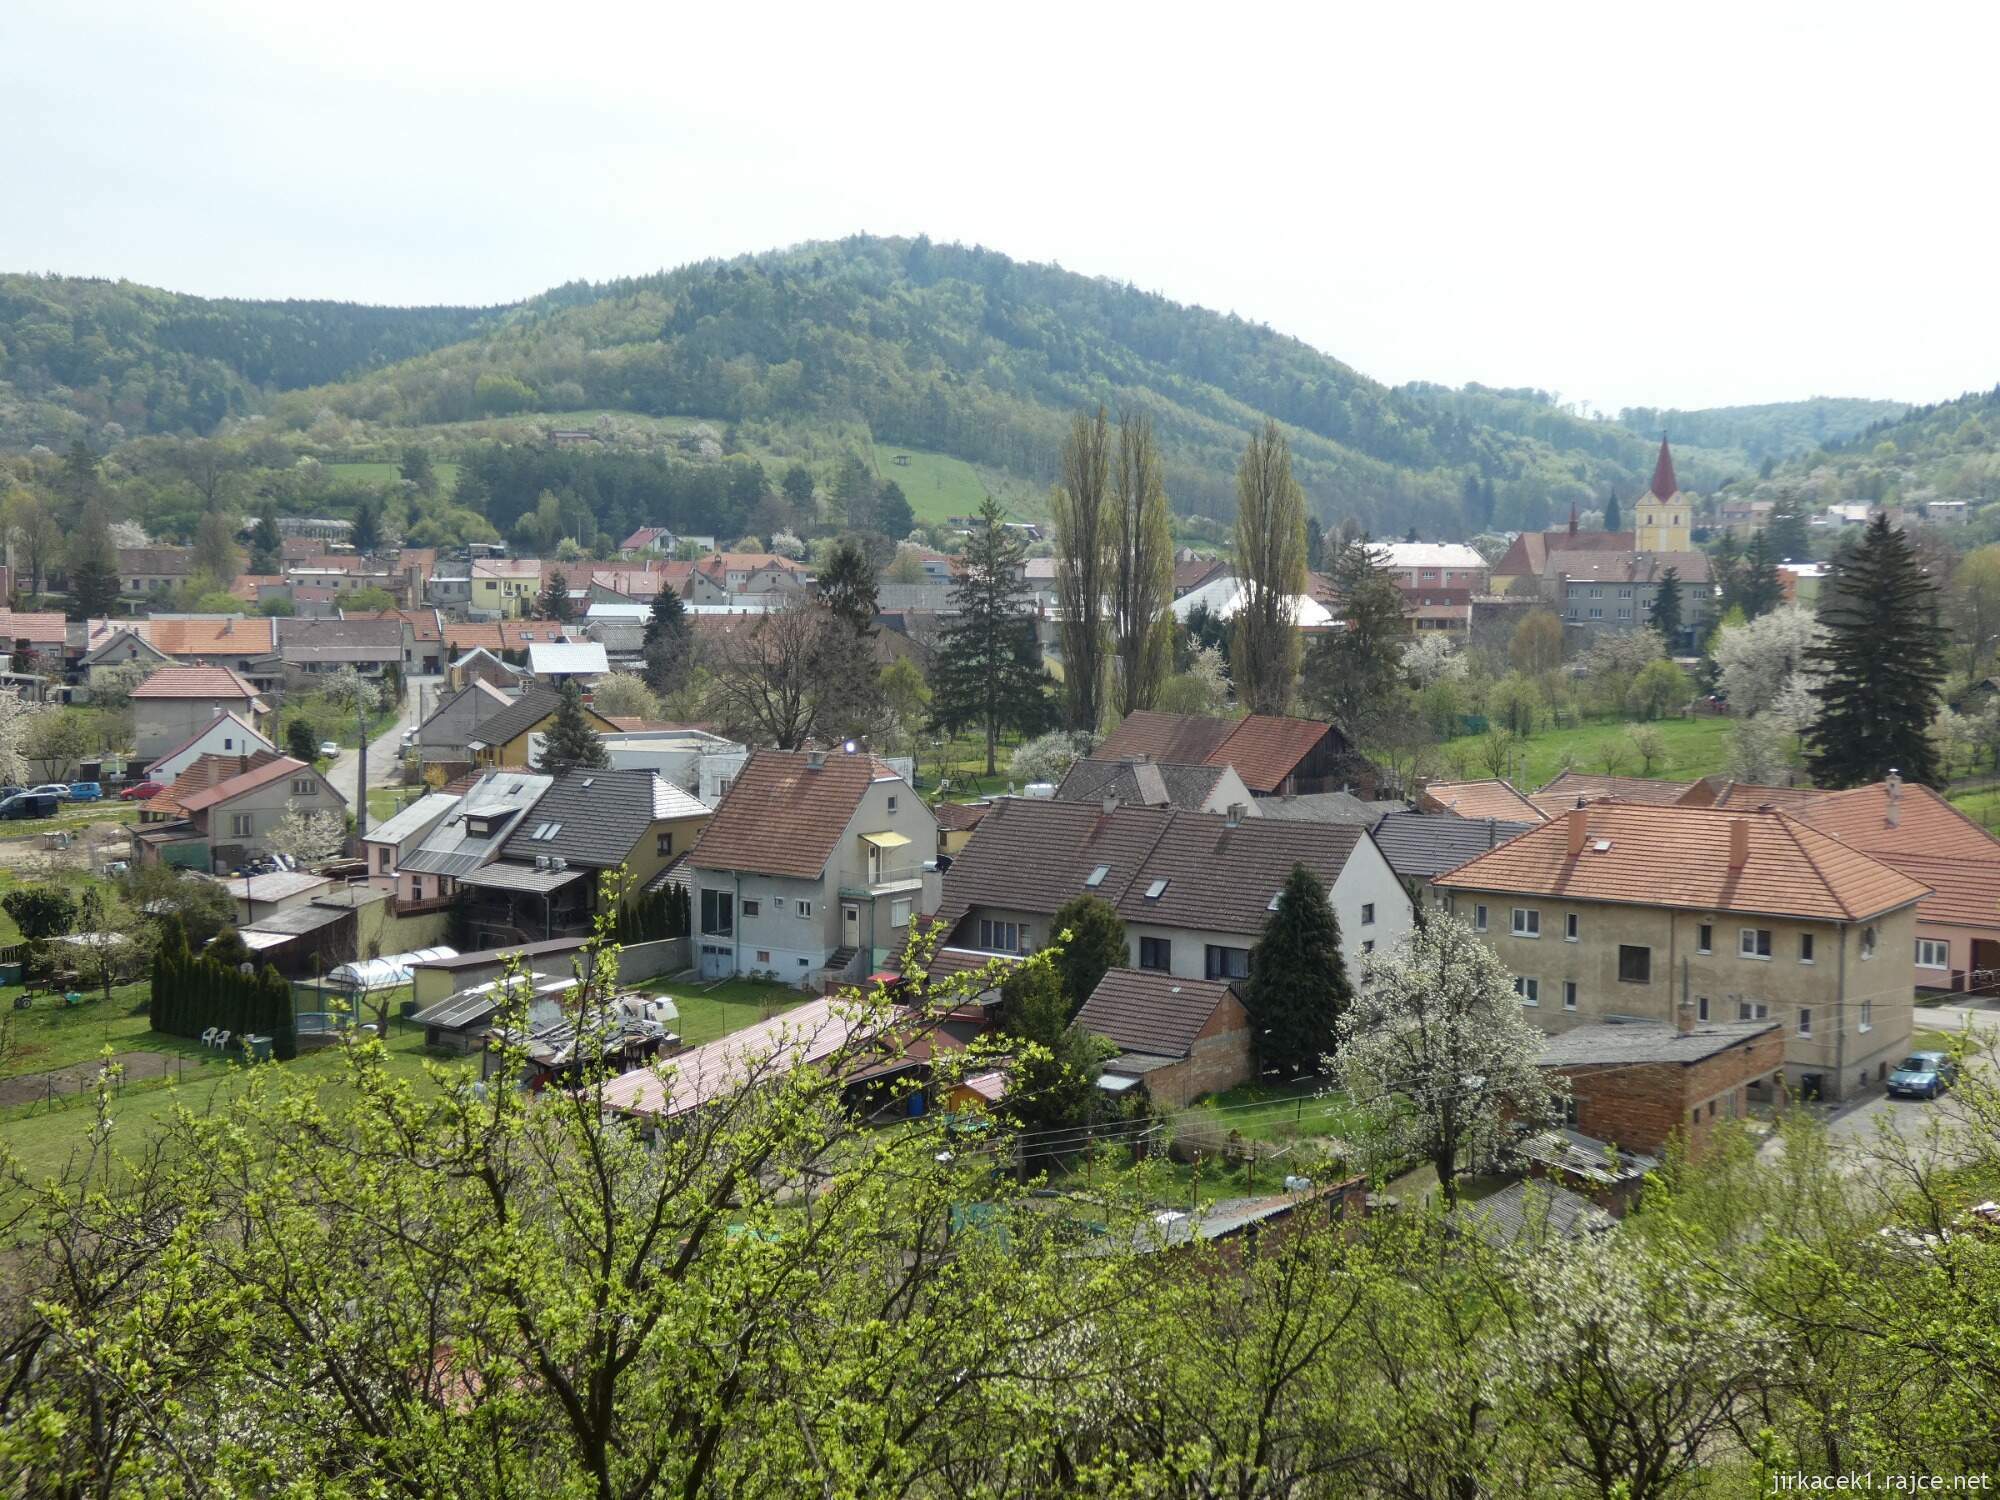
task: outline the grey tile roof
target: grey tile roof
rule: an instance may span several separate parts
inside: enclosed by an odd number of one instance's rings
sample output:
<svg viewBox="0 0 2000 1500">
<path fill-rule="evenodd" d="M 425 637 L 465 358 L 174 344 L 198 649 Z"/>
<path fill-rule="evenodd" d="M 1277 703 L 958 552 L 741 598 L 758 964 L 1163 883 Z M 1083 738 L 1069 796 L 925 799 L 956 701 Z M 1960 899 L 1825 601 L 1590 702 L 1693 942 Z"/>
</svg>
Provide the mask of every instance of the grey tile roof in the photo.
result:
<svg viewBox="0 0 2000 1500">
<path fill-rule="evenodd" d="M 520 819 L 534 807 L 554 779 L 546 775 L 510 769 L 487 772 L 464 796 L 459 807 L 433 828 L 418 848 L 401 857 L 400 868 L 417 873 L 431 873 L 460 877 L 495 858 Z M 468 817 L 483 815 L 503 820 L 489 836 L 475 837 L 469 832 Z"/>
<path fill-rule="evenodd" d="M 1114 906 L 1126 921 L 1250 935 L 1262 932 L 1272 900 L 1295 865 L 1304 864 L 1331 887 L 1366 832 L 1353 826 L 1246 817 L 1232 828 L 1223 815 L 1144 807 L 1120 807 L 1107 817 L 1098 804 L 1011 798 L 997 799 L 945 877 L 939 915 L 949 931 L 975 905 L 1051 914 L 1075 896 L 1091 890 Z M 1085 883 L 1101 864 L 1106 873 L 1094 886 Z"/>
<path fill-rule="evenodd" d="M 1462 1203 L 1447 1216 L 1452 1228 L 1477 1235 L 1498 1249 L 1525 1243 L 1536 1244 L 1559 1238 L 1576 1238 L 1610 1229 L 1613 1223 L 1611 1216 L 1580 1195 L 1558 1185 L 1540 1181 L 1518 1181 L 1481 1200 Z"/>
<path fill-rule="evenodd" d="M 433 827 L 457 805 L 459 797 L 434 791 L 419 798 L 387 819 L 370 825 L 366 834 L 368 841 L 397 844 L 419 837 Z"/>
<path fill-rule="evenodd" d="M 503 859 L 531 864 L 537 855 L 559 856 L 572 864 L 601 869 L 622 865 L 653 822 L 663 816 L 682 816 L 683 809 L 661 795 L 658 775 L 649 769 L 573 770 L 556 776 L 530 816 L 517 824 L 502 850 Z"/>
<path fill-rule="evenodd" d="M 1185 1058 L 1192 1050 L 1197 1035 L 1229 997 L 1230 988 L 1226 983 L 1177 978 L 1171 974 L 1127 968 L 1110 968 L 1077 1014 L 1076 1021 L 1092 1034 L 1106 1036 L 1125 1051 L 1163 1058 Z"/>
<path fill-rule="evenodd" d="M 1575 1027 L 1549 1038 L 1538 1060 L 1544 1066 L 1557 1067 L 1615 1063 L 1634 1064 L 1664 1063 L 1691 1064 L 1717 1055 L 1778 1027 L 1779 1022 L 1767 1021 L 1702 1023 L 1684 1034 L 1672 1025 L 1656 1022 L 1600 1022 Z"/>
<path fill-rule="evenodd" d="M 528 690 L 509 707 L 496 711 L 478 723 L 471 737 L 480 744 L 492 746 L 504 745 L 533 728 L 556 710 L 560 701 L 559 694 L 551 688 Z"/>
<path fill-rule="evenodd" d="M 1375 840 L 1399 878 L 1427 880 L 1456 867 L 1538 824 L 1466 819 L 1446 814 L 1426 814 L 1405 811 L 1388 814 L 1374 828 Z"/>
<path fill-rule="evenodd" d="M 1350 824 L 1372 829 L 1385 815 L 1408 811 L 1408 804 L 1398 800 L 1366 800 L 1345 792 L 1336 791 L 1292 796 L 1271 796 L 1258 799 L 1257 810 L 1261 817 Z"/>
<path fill-rule="evenodd" d="M 1105 795 L 1115 795 L 1121 803 L 1148 806 L 1168 805 L 1191 810 L 1201 810 L 1223 774 L 1224 768 L 1196 765 L 1082 759 L 1073 763 L 1056 791 L 1059 801 L 1100 802 Z"/>
<path fill-rule="evenodd" d="M 563 869 L 539 869 L 530 864 L 502 861 L 482 866 L 461 877 L 461 884 L 475 888 L 547 893 L 597 873 L 589 868 L 566 864 Z"/>
</svg>

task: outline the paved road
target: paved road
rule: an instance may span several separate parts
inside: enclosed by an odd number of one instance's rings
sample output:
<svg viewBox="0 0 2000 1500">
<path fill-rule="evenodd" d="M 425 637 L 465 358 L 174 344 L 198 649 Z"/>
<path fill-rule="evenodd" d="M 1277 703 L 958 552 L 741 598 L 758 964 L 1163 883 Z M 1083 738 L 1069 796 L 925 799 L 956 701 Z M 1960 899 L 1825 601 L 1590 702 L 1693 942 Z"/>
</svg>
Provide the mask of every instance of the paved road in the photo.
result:
<svg viewBox="0 0 2000 1500">
<path fill-rule="evenodd" d="M 403 707 L 396 721 L 368 746 L 369 785 L 374 786 L 392 785 L 398 783 L 402 734 L 420 721 L 424 705 L 433 703 L 441 679 L 436 677 L 413 677 L 408 680 Z M 357 749 L 345 749 L 332 761 L 325 773 L 328 780 L 348 801 L 351 808 L 361 804 L 356 784 L 360 758 Z"/>
</svg>

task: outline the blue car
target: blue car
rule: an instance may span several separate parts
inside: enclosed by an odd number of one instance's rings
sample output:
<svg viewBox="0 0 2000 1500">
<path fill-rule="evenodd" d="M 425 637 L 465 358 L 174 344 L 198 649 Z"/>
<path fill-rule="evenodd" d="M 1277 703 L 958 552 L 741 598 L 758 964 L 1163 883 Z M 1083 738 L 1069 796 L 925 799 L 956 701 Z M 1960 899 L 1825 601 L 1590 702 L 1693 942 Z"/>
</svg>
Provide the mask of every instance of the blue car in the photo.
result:
<svg viewBox="0 0 2000 1500">
<path fill-rule="evenodd" d="M 101 800 L 104 794 L 100 782 L 86 781 L 70 784 L 68 791 L 69 799 L 75 801 L 88 801 Z"/>
<path fill-rule="evenodd" d="M 1948 1055 L 1942 1052 L 1926 1051 L 1907 1055 L 1887 1077 L 1887 1091 L 1891 1096 L 1928 1099 L 1934 1100 L 1956 1080 L 1957 1067 Z"/>
</svg>

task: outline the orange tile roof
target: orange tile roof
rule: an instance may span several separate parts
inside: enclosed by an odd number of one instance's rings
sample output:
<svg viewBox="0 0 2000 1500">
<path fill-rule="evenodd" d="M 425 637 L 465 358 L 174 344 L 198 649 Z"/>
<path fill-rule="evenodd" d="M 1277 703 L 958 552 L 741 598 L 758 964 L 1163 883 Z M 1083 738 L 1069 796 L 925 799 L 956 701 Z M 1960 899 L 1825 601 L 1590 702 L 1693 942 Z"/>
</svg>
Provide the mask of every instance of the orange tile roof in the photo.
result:
<svg viewBox="0 0 2000 1500">
<path fill-rule="evenodd" d="M 1279 716 L 1252 714 L 1241 720 L 1222 747 L 1209 758 L 1209 765 L 1231 764 L 1251 791 L 1261 794 L 1278 790 L 1299 764 L 1328 735 L 1332 727 L 1326 723 Z"/>
<path fill-rule="evenodd" d="M 807 753 L 753 749 L 687 857 L 694 868 L 754 871 L 765 875 L 812 879 L 821 875 L 869 785 L 877 779 L 897 777 L 894 771 L 871 756 L 828 751 L 820 768 L 811 768 Z"/>
<path fill-rule="evenodd" d="M 1783 786 L 1736 781 L 1717 775 L 1696 781 L 1680 799 L 1681 805 L 1727 807 L 1733 810 L 1752 810 L 1766 806 L 1805 817 L 1805 811 L 1831 794 L 1812 787 Z"/>
<path fill-rule="evenodd" d="M 177 657 L 213 655 L 239 656 L 273 654 L 277 649 L 276 620 L 251 616 L 231 616 L 222 618 L 150 619 L 150 643 L 165 654 Z"/>
<path fill-rule="evenodd" d="M 1560 774 L 1528 799 L 1546 816 L 1555 818 L 1574 807 L 1578 801 L 1593 802 L 1611 799 L 1627 802 L 1665 805 L 1679 802 L 1695 783 L 1639 777 L 1596 775 L 1571 770 Z"/>
<path fill-rule="evenodd" d="M 1469 781 L 1429 783 L 1423 790 L 1420 800 L 1426 811 L 1437 811 L 1469 819 L 1494 819 L 1513 822 L 1542 822 L 1547 817 L 1529 798 L 1504 780 L 1483 779 Z"/>
<path fill-rule="evenodd" d="M 1798 814 L 1817 829 L 1869 854 L 1902 854 L 2000 862 L 2000 841 L 1931 789 L 1917 784 L 1902 784 L 1895 803 L 1895 822 L 1890 821 L 1891 804 L 1885 782 L 1844 791 L 1825 793 Z"/>
<path fill-rule="evenodd" d="M 17 639 L 26 639 L 33 643 L 62 645 L 67 639 L 67 620 L 60 612 L 21 612 L 0 608 L 0 638 L 10 642 Z"/>
<path fill-rule="evenodd" d="M 217 785 L 279 758 L 274 751 L 260 751 L 248 756 L 203 754 L 187 767 L 172 783 L 143 804 L 142 811 L 173 817 L 185 816 L 185 800 L 203 793 Z"/>
<path fill-rule="evenodd" d="M 1579 813 L 1587 820 L 1584 852 L 1573 858 L 1568 855 L 1569 814 L 1522 834 L 1435 880 L 1440 888 L 1841 921 L 1859 920 L 1915 903 L 1930 893 L 1919 881 L 1781 812 L 1739 812 L 1610 801 L 1592 804 Z M 1732 828 L 1740 822 L 1748 828 L 1748 859 L 1740 869 L 1730 867 Z"/>
<path fill-rule="evenodd" d="M 1235 720 L 1141 710 L 1128 715 L 1093 754 L 1093 759 L 1108 760 L 1136 757 L 1169 764 L 1233 766 L 1252 793 L 1275 793 L 1296 767 L 1324 738 L 1339 731 L 1325 722 L 1256 713 Z"/>
<path fill-rule="evenodd" d="M 1930 888 L 1930 893 L 1918 903 L 1918 918 L 1922 922 L 2000 930 L 2000 861 L 1902 854 L 1879 854 L 1871 856 Z"/>
<path fill-rule="evenodd" d="M 187 667 L 162 667 L 129 693 L 132 699 L 177 699 L 181 698 L 256 699 L 256 689 L 231 668 L 215 666 L 191 666 Z"/>
<path fill-rule="evenodd" d="M 182 809 L 189 814 L 222 804 L 288 776 L 303 772 L 325 783 L 316 770 L 305 762 L 287 757 L 269 757 L 247 770 L 178 799 Z M 327 783 L 327 789 L 339 800 L 346 800 Z"/>
</svg>

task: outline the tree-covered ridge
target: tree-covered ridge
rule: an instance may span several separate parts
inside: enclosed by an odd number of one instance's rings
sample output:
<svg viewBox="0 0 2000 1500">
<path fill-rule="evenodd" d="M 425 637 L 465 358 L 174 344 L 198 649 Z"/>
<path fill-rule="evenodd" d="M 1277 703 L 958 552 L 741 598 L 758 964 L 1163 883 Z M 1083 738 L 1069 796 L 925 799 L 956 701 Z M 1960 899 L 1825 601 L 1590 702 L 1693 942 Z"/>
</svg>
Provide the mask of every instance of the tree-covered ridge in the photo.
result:
<svg viewBox="0 0 2000 1500">
<path fill-rule="evenodd" d="M 1674 440 L 1677 452 L 1685 445 L 1741 452 L 1752 465 L 1769 458 L 1781 460 L 1851 438 L 1874 425 L 1900 420 L 1910 409 L 1907 402 L 1816 396 L 1798 401 L 1692 410 L 1630 406 L 1619 411 L 1619 424 L 1641 434 L 1664 433 Z"/>
<path fill-rule="evenodd" d="M 393 308 L 327 301 L 256 301 L 200 298 L 121 281 L 53 276 L 0 274 L 0 445 L 58 441 L 112 423 L 125 434 L 208 432 L 225 418 L 259 409 L 263 393 L 338 381 L 463 339 L 494 317 L 489 311 L 467 308 Z"/>
</svg>

